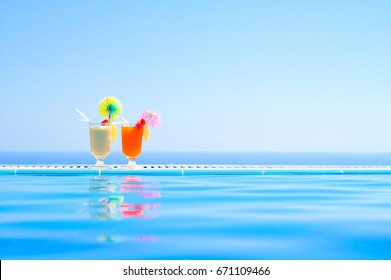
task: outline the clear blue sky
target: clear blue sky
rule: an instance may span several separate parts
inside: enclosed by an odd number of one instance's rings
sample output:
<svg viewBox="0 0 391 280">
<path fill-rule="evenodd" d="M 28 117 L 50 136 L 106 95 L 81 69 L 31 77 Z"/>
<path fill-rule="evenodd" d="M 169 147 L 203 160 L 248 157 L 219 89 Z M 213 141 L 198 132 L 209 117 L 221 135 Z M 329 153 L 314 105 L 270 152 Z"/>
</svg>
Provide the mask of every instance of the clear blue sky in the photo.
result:
<svg viewBox="0 0 391 280">
<path fill-rule="evenodd" d="M 248 1 L 244 0 L 232 1 L 35 1 L 1 0 L 0 5 L 0 89 L 2 120 L 2 132 L 0 136 L 0 151 L 89 151 L 88 125 L 72 120 L 78 117 L 74 110 L 76 106 L 91 118 L 99 120 L 97 109 L 99 100 L 107 95 L 114 95 L 123 102 L 125 118 L 135 120 L 144 109 L 154 110 L 162 116 L 163 126 L 151 132 L 151 139 L 143 148 L 148 151 L 297 151 L 391 152 L 391 1 L 361 0 L 311 1 Z M 113 150 L 120 150 L 120 140 L 113 143 Z"/>
</svg>

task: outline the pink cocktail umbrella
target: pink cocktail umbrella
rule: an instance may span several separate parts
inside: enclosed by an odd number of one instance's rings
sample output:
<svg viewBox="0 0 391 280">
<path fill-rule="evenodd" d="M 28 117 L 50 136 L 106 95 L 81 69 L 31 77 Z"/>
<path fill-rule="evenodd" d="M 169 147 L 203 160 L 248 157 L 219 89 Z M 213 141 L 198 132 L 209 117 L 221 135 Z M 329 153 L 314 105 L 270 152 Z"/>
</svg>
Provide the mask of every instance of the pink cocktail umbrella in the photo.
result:
<svg viewBox="0 0 391 280">
<path fill-rule="evenodd" d="M 160 126 L 161 124 L 161 119 L 159 115 L 155 112 L 149 110 L 145 110 L 139 118 L 145 120 L 146 124 L 151 128 L 156 128 Z"/>
</svg>

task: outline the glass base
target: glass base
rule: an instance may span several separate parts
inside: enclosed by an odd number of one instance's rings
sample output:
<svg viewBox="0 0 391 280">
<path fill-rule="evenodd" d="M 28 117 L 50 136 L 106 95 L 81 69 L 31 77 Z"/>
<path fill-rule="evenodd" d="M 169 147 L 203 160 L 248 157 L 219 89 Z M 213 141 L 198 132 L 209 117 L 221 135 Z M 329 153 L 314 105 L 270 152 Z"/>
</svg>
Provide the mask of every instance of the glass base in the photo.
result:
<svg viewBox="0 0 391 280">
<path fill-rule="evenodd" d="M 125 167 L 124 165 L 124 168 L 129 169 L 140 169 L 140 165 L 139 167 L 136 163 L 136 158 L 128 158 L 128 163 Z"/>
<path fill-rule="evenodd" d="M 97 157 L 97 161 L 95 165 L 96 166 L 105 166 L 103 157 L 102 159 L 98 158 Z"/>
<path fill-rule="evenodd" d="M 108 167 L 104 162 L 104 157 L 94 157 L 96 158 L 96 162 L 95 165 L 91 165 L 90 167 L 95 168 L 103 168 Z"/>
</svg>

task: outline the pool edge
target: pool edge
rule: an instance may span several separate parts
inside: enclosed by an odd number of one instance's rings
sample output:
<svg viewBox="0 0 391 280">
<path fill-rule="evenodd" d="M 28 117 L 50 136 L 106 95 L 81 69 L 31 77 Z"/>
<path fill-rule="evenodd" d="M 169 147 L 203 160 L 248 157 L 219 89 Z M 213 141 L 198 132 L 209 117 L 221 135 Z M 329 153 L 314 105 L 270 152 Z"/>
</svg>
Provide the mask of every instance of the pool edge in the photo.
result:
<svg viewBox="0 0 391 280">
<path fill-rule="evenodd" d="M 140 165 L 138 169 L 130 169 L 125 166 L 115 165 L 109 165 L 100 168 L 93 166 L 79 164 L 67 165 L 28 165 L 21 164 L 17 165 L 0 165 L 0 175 L 33 175 L 74 176 L 91 175 L 95 176 L 106 175 L 148 175 L 165 176 L 202 175 L 322 175 L 365 174 L 391 174 L 391 166 L 362 165 L 358 166 L 354 165 L 342 165 L 344 166 L 331 165 L 327 166 L 323 165 L 193 165 L 185 164 Z"/>
</svg>

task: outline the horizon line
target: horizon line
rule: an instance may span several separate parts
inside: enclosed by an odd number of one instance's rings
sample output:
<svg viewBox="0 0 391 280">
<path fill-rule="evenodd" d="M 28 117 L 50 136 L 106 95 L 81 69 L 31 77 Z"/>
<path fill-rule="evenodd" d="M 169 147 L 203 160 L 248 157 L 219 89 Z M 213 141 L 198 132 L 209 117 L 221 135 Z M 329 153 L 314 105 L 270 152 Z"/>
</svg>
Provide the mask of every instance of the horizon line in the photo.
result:
<svg viewBox="0 0 391 280">
<path fill-rule="evenodd" d="M 142 154 L 147 153 L 301 153 L 334 154 L 338 153 L 353 154 L 384 154 L 391 153 L 391 151 L 211 151 L 207 150 L 189 151 L 177 150 L 179 151 L 166 151 L 156 150 L 154 151 L 143 151 Z M 39 150 L 35 151 L 29 150 L 10 150 L 12 151 L 6 150 L 8 151 L 0 151 L 0 153 L 92 153 L 88 150 L 71 150 L 73 151 L 65 150 Z M 110 153 L 123 153 L 119 149 L 114 151 L 110 151 Z"/>
</svg>

